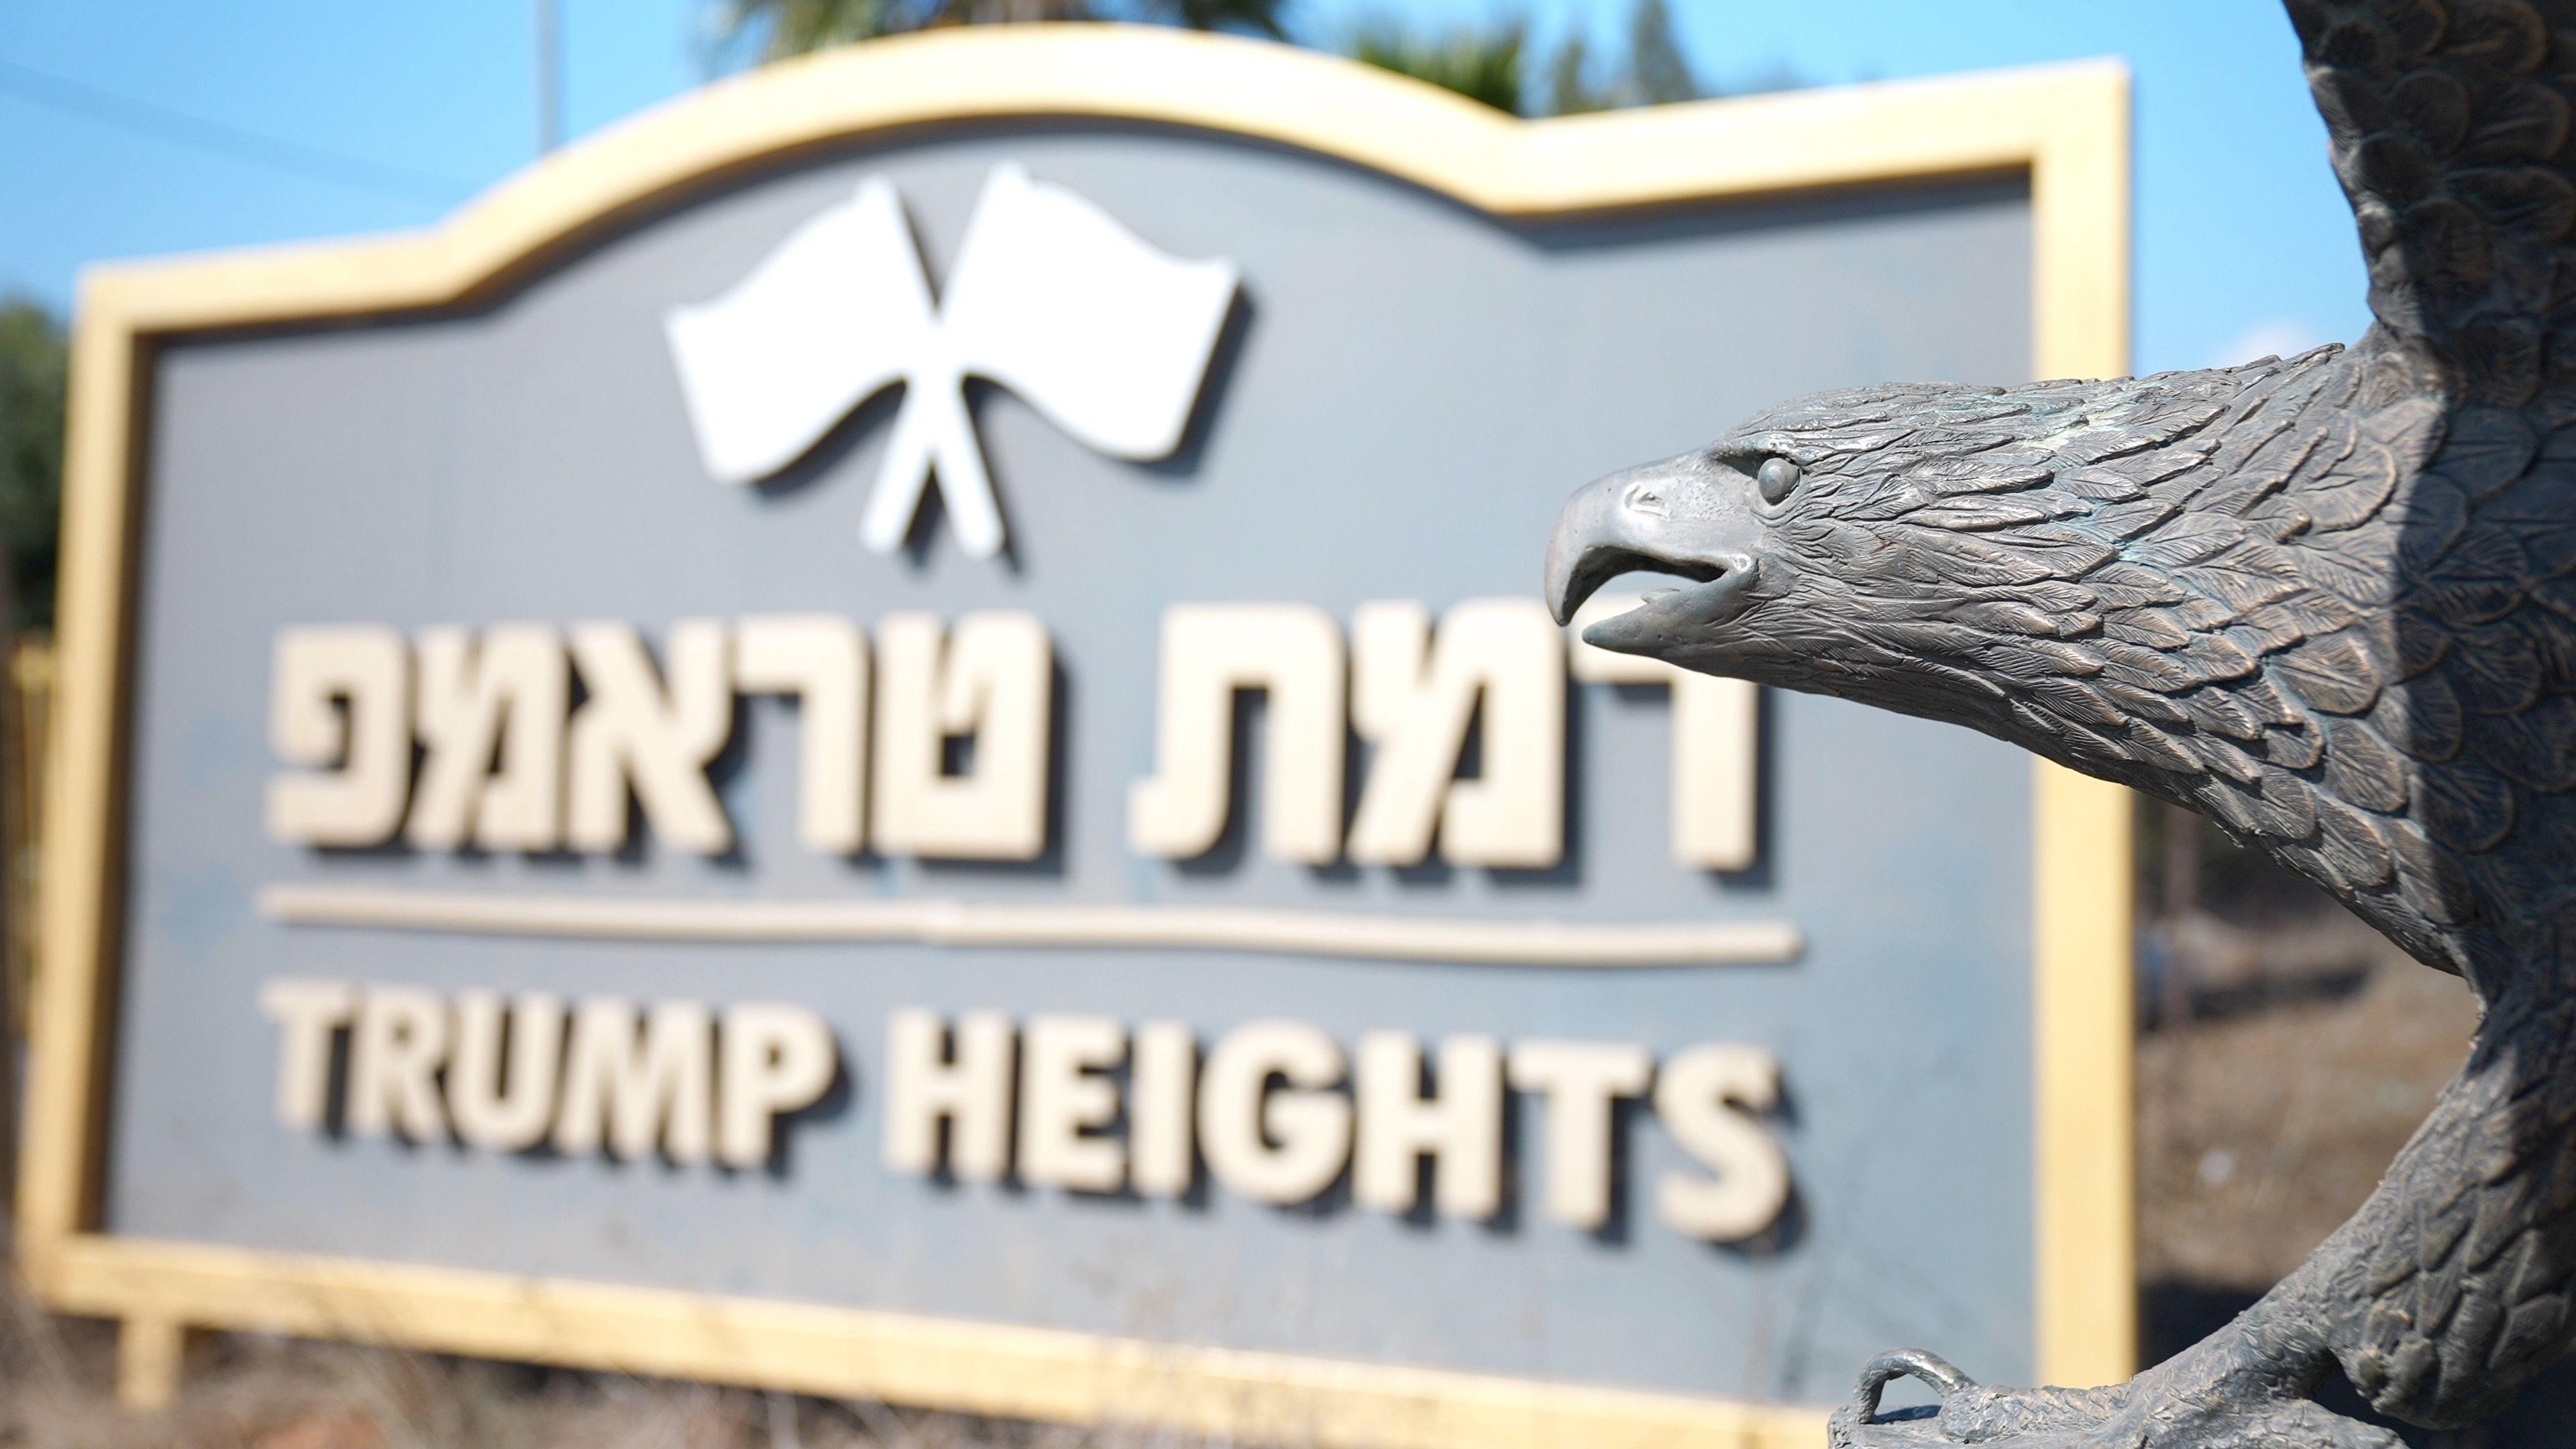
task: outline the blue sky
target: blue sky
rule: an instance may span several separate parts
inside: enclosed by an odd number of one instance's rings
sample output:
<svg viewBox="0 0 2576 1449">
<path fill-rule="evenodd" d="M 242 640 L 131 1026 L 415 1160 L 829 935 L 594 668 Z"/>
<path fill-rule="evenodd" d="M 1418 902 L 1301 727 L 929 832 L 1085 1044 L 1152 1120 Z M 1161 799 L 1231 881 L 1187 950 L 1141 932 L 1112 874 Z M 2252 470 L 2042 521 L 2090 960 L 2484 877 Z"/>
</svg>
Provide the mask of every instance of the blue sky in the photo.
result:
<svg viewBox="0 0 2576 1449">
<path fill-rule="evenodd" d="M 535 151 L 531 0 L 444 0 L 434 5 L 347 4 L 345 0 L 10 0 L 0 7 L 0 286 L 67 307 L 79 267 L 90 261 L 429 224 L 528 161 Z M 2357 334 L 2367 320 L 2351 219 L 2328 171 L 2287 23 L 2270 0 L 1671 0 L 1687 47 L 1703 74 L 1719 80 L 1783 64 L 1820 83 L 1930 75 L 2090 56 L 2123 56 L 2137 75 L 2136 365 L 2142 370 L 2206 365 Z M 701 0 L 564 0 L 566 112 L 576 138 L 701 83 Z M 1306 0 L 1291 16 L 1302 35 L 1329 41 L 1367 15 L 1397 13 L 1429 28 L 1507 13 L 1529 15 L 1542 41 L 1582 25 L 1609 41 L 1625 22 L 1626 0 L 1540 0 L 1509 11 L 1483 0 Z"/>
</svg>

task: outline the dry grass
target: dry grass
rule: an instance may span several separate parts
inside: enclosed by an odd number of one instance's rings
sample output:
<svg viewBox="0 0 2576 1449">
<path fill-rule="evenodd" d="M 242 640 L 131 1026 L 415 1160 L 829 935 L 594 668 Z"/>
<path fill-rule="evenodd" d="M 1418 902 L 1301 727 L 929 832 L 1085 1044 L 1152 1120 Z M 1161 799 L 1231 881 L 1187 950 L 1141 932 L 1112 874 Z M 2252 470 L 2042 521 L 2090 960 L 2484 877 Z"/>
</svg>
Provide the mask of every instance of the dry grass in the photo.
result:
<svg viewBox="0 0 2576 1449">
<path fill-rule="evenodd" d="M 14 1294 L 0 1292 L 0 1445 L 15 1449 L 1180 1449 L 1200 1442 L 1136 1431 L 1031 1425 L 766 1393 L 454 1360 L 423 1354 L 236 1336 L 210 1337 L 193 1350 L 181 1400 L 164 1414 L 127 1415 L 112 1400 L 113 1338 L 104 1325 L 51 1320 Z"/>
</svg>

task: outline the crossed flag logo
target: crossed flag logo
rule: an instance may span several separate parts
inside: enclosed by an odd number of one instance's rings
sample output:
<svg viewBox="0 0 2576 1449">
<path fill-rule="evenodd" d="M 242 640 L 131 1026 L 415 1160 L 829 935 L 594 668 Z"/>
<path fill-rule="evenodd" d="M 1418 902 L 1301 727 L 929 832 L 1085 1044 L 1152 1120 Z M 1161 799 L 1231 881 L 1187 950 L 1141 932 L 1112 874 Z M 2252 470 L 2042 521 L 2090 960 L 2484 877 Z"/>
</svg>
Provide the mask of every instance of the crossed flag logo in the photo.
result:
<svg viewBox="0 0 2576 1449">
<path fill-rule="evenodd" d="M 1003 548 L 1005 529 L 962 387 L 970 374 L 1005 386 L 1087 447 L 1134 462 L 1165 458 L 1179 446 L 1239 281 L 1237 267 L 1223 259 L 1188 261 L 1162 254 L 1085 198 L 1006 163 L 987 177 L 941 300 L 936 304 L 897 191 L 883 176 L 866 179 L 853 196 L 805 222 L 729 291 L 710 301 L 671 309 L 664 322 L 698 449 L 708 471 L 721 482 L 751 483 L 792 464 L 868 397 L 899 383 L 905 391 L 860 531 L 867 548 L 888 555 L 901 546 L 933 478 L 965 553 L 987 559 Z"/>
</svg>

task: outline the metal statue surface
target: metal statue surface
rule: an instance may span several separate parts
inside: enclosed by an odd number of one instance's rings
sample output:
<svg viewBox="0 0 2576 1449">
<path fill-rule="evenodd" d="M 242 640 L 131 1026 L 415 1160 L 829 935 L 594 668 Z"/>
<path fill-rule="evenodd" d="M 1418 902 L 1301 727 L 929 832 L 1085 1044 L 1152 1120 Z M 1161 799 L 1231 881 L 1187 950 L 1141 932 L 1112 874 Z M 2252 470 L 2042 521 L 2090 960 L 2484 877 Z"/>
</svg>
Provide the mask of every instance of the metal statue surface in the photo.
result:
<svg viewBox="0 0 2576 1449">
<path fill-rule="evenodd" d="M 1817 395 L 1762 413 L 1705 450 L 1601 479 L 1570 501 L 1549 549 L 1547 591 L 1561 618 L 1612 575 L 1642 567 L 1696 580 L 1588 631 L 1596 645 L 1967 725 L 2207 816 L 2335 895 L 2423 963 L 2464 977 L 2484 1009 L 2473 1054 L 2365 1205 L 2290 1276 L 2226 1329 L 2125 1385 L 2082 1389 L 1981 1388 L 1927 1353 L 1873 1361 L 1832 1430 L 1836 1444 L 2392 1446 L 2394 1436 L 2320 1409 L 2308 1396 L 2338 1368 L 2377 1410 L 2415 1425 L 2457 1426 L 2495 1408 L 2570 1345 L 2576 1269 L 2576 249 L 2575 0 L 2289 0 L 2367 260 L 2375 324 L 2358 344 L 2220 370 L 2013 388 L 1898 384 Z M 1926 1379 L 1943 1397 L 1938 1415 L 1879 1422 L 1878 1389 L 1897 1374 Z"/>
</svg>

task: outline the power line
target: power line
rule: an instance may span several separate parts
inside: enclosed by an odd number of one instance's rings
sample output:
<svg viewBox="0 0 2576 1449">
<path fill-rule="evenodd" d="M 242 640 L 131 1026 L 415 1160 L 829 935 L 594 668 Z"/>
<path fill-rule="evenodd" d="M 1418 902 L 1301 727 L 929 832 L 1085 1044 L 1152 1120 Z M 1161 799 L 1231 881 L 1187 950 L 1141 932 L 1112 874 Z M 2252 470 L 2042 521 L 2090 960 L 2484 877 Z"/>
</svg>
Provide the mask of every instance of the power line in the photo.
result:
<svg viewBox="0 0 2576 1449">
<path fill-rule="evenodd" d="M 562 143 L 562 60 L 563 20 L 559 0 L 534 0 L 536 93 L 538 148 L 541 155 L 555 151 Z"/>
<path fill-rule="evenodd" d="M 152 103 L 131 98 L 0 59 L 0 92 L 51 110 L 202 151 L 328 183 L 448 204 L 473 187 L 469 182 L 269 136 Z"/>
</svg>

